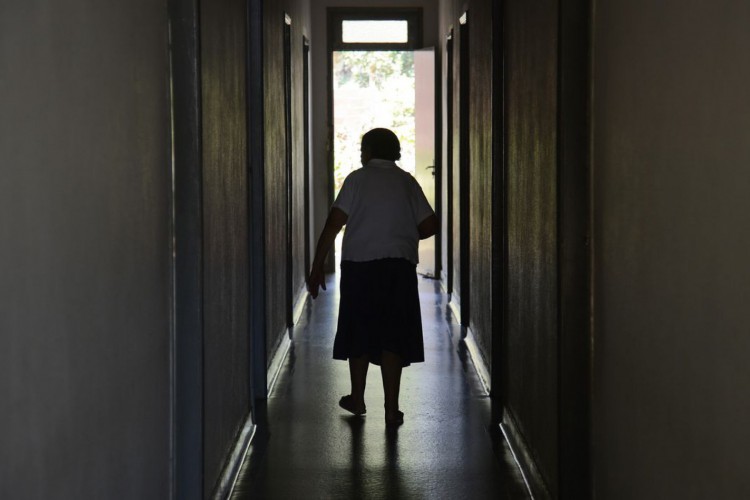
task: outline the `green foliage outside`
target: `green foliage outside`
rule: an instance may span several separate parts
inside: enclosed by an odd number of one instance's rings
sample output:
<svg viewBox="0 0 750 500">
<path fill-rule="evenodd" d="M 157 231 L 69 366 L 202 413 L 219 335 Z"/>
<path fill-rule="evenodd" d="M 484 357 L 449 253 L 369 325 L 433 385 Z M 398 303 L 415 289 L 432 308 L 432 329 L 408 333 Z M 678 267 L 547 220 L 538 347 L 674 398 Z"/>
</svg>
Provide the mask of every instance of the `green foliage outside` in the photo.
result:
<svg viewBox="0 0 750 500">
<path fill-rule="evenodd" d="M 402 157 L 398 164 L 405 170 L 415 173 L 415 118 L 414 114 L 415 100 L 414 61 L 413 53 L 409 51 L 338 51 L 333 53 L 334 123 L 334 196 L 338 193 L 345 177 L 352 171 L 360 167 L 360 140 L 362 135 L 372 128 L 383 127 L 393 130 L 401 141 Z"/>
</svg>

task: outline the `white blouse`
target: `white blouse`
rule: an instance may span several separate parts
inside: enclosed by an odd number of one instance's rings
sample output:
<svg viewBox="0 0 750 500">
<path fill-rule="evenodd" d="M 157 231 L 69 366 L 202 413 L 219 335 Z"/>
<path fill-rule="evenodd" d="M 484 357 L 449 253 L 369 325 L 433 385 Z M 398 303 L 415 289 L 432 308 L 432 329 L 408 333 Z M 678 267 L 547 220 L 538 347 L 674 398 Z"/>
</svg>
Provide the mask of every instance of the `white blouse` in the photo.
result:
<svg viewBox="0 0 750 500">
<path fill-rule="evenodd" d="M 391 257 L 407 259 L 416 265 L 418 261 L 418 251 L 419 235 L 417 226 L 435 212 L 430 206 L 420 186 L 412 175 L 399 168 L 394 162 L 380 159 L 372 159 L 365 166 L 354 171 L 348 175 L 333 205 L 348 215 L 342 246 L 342 260 L 361 262 Z"/>
</svg>

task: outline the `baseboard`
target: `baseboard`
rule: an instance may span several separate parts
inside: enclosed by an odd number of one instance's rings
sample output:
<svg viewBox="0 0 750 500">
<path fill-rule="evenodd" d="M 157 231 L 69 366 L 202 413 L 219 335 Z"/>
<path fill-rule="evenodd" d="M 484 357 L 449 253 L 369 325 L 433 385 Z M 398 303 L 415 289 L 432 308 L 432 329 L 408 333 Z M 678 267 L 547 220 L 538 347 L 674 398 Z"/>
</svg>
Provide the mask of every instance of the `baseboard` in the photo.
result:
<svg viewBox="0 0 750 500">
<path fill-rule="evenodd" d="M 486 394 L 490 395 L 491 383 L 490 370 L 480 349 L 475 336 L 470 328 L 466 327 L 465 335 L 463 340 L 467 347 L 468 352 L 478 376 L 485 390 Z"/>
<path fill-rule="evenodd" d="M 455 300 L 455 296 L 451 296 L 449 301 L 447 305 L 448 309 L 452 312 L 456 322 L 461 326 L 461 320 L 460 303 Z"/>
<path fill-rule="evenodd" d="M 486 393 L 490 394 L 491 382 L 490 369 L 486 362 L 476 341 L 476 338 L 472 331 L 469 327 L 462 327 L 463 340 L 467 347 L 468 353 L 477 374 L 483 386 Z M 461 325 L 460 303 L 454 300 L 450 300 L 447 305 L 449 310 L 453 315 L 457 323 Z"/>
<path fill-rule="evenodd" d="M 291 345 L 290 329 L 288 327 L 282 335 L 280 335 L 281 339 L 273 354 L 267 370 L 267 390 L 266 394 L 269 396 L 276 382 Z"/>
<path fill-rule="evenodd" d="M 449 296 L 449 300 L 451 295 L 448 291 L 447 284 L 447 277 L 445 273 L 441 273 L 441 277 L 439 281 L 441 292 Z"/>
<path fill-rule="evenodd" d="M 280 335 L 281 339 L 272 356 L 267 372 L 267 394 L 270 394 L 276 382 L 289 350 L 291 346 L 293 336 L 292 333 L 293 327 L 287 327 L 282 335 Z M 305 290 L 299 296 L 293 310 L 293 324 L 297 324 L 304 310 L 309 298 L 309 293 Z"/>
<path fill-rule="evenodd" d="M 294 305 L 292 317 L 294 326 L 299 322 L 300 317 L 301 317 L 310 296 L 308 291 L 304 287 L 303 290 L 298 296 L 297 302 Z"/>
<path fill-rule="evenodd" d="M 230 454 L 223 469 L 221 477 L 213 496 L 213 500 L 225 500 L 230 498 L 234 489 L 241 467 L 244 461 L 256 430 L 256 426 L 252 420 L 252 415 L 248 414 L 241 430 L 236 440 L 235 445 Z"/>
<path fill-rule="evenodd" d="M 251 444 L 257 427 L 252 420 L 252 415 L 248 415 L 244 425 L 237 439 L 223 471 L 219 485 L 213 497 L 216 500 L 225 500 L 231 497 L 241 468 Z M 272 392 L 287 356 L 292 343 L 291 326 L 282 335 L 279 343 L 274 351 L 267 373 L 267 395 Z M 305 289 L 299 296 L 293 311 L 293 323 L 297 323 L 303 312 L 309 298 L 309 294 Z"/>
<path fill-rule="evenodd" d="M 505 411 L 502 422 L 499 425 L 502 433 L 518 467 L 529 494 L 531 498 L 547 499 L 551 497 L 539 471 L 520 433 L 513 417 L 508 411 Z"/>
</svg>

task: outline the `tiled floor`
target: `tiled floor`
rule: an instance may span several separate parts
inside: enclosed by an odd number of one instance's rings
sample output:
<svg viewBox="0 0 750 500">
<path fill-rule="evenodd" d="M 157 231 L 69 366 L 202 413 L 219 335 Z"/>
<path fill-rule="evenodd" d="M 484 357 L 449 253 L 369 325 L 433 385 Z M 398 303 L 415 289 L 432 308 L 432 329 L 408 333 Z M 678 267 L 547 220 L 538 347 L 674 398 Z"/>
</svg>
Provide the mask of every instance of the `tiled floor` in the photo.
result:
<svg viewBox="0 0 750 500">
<path fill-rule="evenodd" d="M 352 417 L 337 406 L 338 397 L 349 392 L 348 363 L 330 359 L 337 317 L 338 295 L 331 275 L 329 290 L 307 305 L 294 334 L 294 343 L 269 400 L 258 412 L 259 427 L 239 476 L 232 498 L 305 499 L 498 499 L 527 497 L 512 460 L 490 423 L 490 405 L 460 340 L 460 328 L 447 319 L 444 295 L 439 293 L 434 281 L 420 279 L 420 290 L 425 337 L 425 363 L 414 364 L 403 371 L 400 404 L 406 423 L 396 431 L 386 430 L 383 411 L 383 394 L 379 367 L 371 365 L 368 375 L 366 398 L 368 413 L 364 418 Z"/>
</svg>

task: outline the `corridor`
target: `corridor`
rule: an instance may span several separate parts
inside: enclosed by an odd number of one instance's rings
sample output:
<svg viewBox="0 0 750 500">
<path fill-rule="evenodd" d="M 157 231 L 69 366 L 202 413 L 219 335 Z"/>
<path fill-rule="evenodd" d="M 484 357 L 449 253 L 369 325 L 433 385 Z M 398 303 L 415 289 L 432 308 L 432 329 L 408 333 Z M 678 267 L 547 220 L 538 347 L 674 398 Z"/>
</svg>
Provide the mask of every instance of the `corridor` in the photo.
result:
<svg viewBox="0 0 750 500">
<path fill-rule="evenodd" d="M 387 499 L 486 499 L 529 498 L 516 464 L 501 439 L 490 431 L 490 401 L 468 356 L 457 325 L 447 311 L 445 298 L 436 282 L 420 278 L 420 289 L 425 345 L 425 363 L 414 364 L 403 372 L 400 406 L 405 415 L 405 424 L 396 430 L 386 430 L 383 415 L 383 394 L 379 367 L 372 364 L 368 373 L 367 396 L 368 414 L 364 417 L 351 416 L 336 405 L 339 397 L 349 392 L 348 363 L 330 359 L 338 311 L 337 275 L 329 275 L 327 292 L 323 292 L 316 301 L 309 300 L 294 333 L 294 341 L 265 407 L 259 411 L 259 430 L 244 461 L 232 499 L 266 498 Z M 497 449 L 493 454 L 493 440 Z"/>
<path fill-rule="evenodd" d="M 552 0 L 6 0 L 0 2 L 0 433 L 0 500 L 201 500 L 234 498 L 473 499 L 534 498 L 555 500 L 749 499 L 747 452 L 750 447 L 750 91 L 750 1 Z M 380 370 L 370 367 L 365 418 L 350 418 L 336 403 L 348 390 L 348 364 L 330 359 L 338 311 L 333 258 L 326 263 L 331 288 L 312 302 L 305 282 L 344 167 L 359 167 L 362 134 L 391 124 L 415 153 L 403 154 L 400 167 L 424 178 L 440 230 L 421 246 L 433 280 L 420 280 L 426 361 L 404 370 L 401 397 L 406 422 L 394 434 L 385 431 Z M 410 53 L 367 65 L 359 52 Z M 369 93 L 381 87 L 400 104 L 392 109 Z M 337 129 L 335 116 L 362 117 L 361 125 Z M 357 97 L 337 102 L 335 93 L 347 86 Z M 380 74 L 396 74 L 404 80 L 391 88 Z"/>
</svg>

